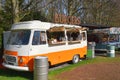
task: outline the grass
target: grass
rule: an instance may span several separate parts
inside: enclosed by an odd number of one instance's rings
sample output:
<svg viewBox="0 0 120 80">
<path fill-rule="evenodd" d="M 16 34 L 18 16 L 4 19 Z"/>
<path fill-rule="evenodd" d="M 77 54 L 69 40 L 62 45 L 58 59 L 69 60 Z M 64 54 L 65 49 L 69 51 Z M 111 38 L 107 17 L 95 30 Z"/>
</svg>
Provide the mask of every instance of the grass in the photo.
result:
<svg viewBox="0 0 120 80">
<path fill-rule="evenodd" d="M 70 65 L 63 68 L 53 70 L 49 71 L 48 76 L 49 80 L 57 80 L 59 79 L 55 79 L 55 75 L 56 76 L 63 72 L 72 70 L 80 66 L 91 64 L 99 63 L 104 62 L 120 62 L 120 58 L 118 57 L 114 58 L 104 57 L 97 57 L 93 59 L 84 60 L 78 63 L 73 65 L 74 64 L 70 64 Z M 0 80 L 33 80 L 33 73 L 31 72 L 23 72 L 11 70 L 6 69 L 2 70 L 0 68 Z"/>
<path fill-rule="evenodd" d="M 23 72 L 17 71 L 6 69 L 2 70 L 0 70 L 0 80 L 33 80 L 33 73 L 31 72 Z"/>
</svg>

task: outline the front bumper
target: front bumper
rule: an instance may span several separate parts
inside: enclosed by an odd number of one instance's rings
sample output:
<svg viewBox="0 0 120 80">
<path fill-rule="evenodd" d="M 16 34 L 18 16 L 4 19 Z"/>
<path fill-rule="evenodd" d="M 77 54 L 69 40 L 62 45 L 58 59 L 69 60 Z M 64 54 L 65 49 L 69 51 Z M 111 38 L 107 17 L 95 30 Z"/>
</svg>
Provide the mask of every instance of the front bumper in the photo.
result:
<svg viewBox="0 0 120 80">
<path fill-rule="evenodd" d="M 27 67 L 23 67 L 11 65 L 4 63 L 2 63 L 3 66 L 7 68 L 19 71 L 29 71 L 29 68 Z"/>
</svg>

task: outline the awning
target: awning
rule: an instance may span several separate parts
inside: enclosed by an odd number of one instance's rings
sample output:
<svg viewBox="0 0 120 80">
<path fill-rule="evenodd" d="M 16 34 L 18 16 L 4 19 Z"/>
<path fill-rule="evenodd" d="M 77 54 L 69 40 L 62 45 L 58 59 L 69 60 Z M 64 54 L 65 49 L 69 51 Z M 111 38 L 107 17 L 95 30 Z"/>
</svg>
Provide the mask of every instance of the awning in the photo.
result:
<svg viewBox="0 0 120 80">
<path fill-rule="evenodd" d="M 72 32 L 78 32 L 80 30 L 85 30 L 89 29 L 85 27 L 81 28 L 82 27 L 78 28 L 74 27 L 68 27 L 60 26 L 56 26 L 51 28 L 47 31 L 51 32 L 55 32 L 66 31 L 64 30 Z"/>
</svg>

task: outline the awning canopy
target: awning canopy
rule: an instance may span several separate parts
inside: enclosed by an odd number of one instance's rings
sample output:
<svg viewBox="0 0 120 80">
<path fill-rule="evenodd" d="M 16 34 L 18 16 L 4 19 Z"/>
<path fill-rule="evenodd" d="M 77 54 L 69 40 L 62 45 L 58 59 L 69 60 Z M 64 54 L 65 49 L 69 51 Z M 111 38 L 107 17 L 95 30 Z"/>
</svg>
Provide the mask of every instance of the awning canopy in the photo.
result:
<svg viewBox="0 0 120 80">
<path fill-rule="evenodd" d="M 58 26 L 60 27 L 56 26 L 51 28 L 47 31 L 52 32 L 58 32 L 68 30 L 66 31 L 74 32 L 78 32 L 80 30 L 87 30 L 87 28 L 83 27 L 84 28 L 79 27 L 81 28 L 76 27 L 78 28 L 74 27 L 70 27 Z"/>
</svg>

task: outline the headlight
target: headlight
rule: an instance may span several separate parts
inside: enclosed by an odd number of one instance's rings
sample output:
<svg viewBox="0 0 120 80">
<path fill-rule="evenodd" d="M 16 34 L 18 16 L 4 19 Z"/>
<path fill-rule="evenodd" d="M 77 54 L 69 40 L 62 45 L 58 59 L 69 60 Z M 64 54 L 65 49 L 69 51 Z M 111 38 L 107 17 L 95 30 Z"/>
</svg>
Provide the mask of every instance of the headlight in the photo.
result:
<svg viewBox="0 0 120 80">
<path fill-rule="evenodd" d="M 20 63 L 25 63 L 26 62 L 26 58 L 21 56 L 19 60 Z"/>
<path fill-rule="evenodd" d="M 23 63 L 24 61 L 22 57 L 20 59 L 20 63 Z"/>
<path fill-rule="evenodd" d="M 19 59 L 19 62 L 22 63 L 26 63 L 26 59 L 27 61 L 26 57 L 21 56 Z"/>
<path fill-rule="evenodd" d="M 27 66 L 27 57 L 23 56 L 19 56 L 19 58 L 18 65 L 21 66 Z"/>
</svg>

